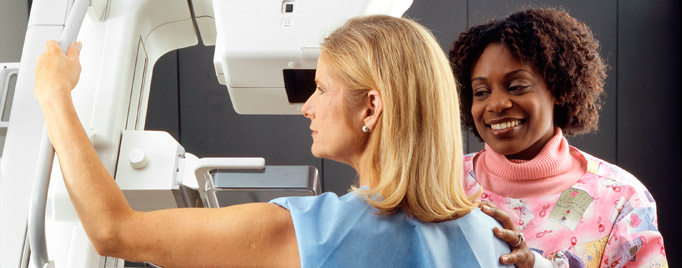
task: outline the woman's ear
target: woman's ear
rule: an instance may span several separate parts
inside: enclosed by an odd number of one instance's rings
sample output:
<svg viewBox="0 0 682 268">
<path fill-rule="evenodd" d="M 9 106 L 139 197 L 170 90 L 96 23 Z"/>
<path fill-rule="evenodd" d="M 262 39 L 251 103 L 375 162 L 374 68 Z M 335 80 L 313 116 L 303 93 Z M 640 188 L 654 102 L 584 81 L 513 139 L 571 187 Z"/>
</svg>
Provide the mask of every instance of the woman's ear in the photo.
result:
<svg viewBox="0 0 682 268">
<path fill-rule="evenodd" d="M 365 114 L 363 116 L 364 125 L 368 127 L 370 131 L 374 130 L 378 122 L 383 110 L 383 102 L 381 94 L 378 90 L 370 90 L 367 95 L 366 100 Z"/>
</svg>

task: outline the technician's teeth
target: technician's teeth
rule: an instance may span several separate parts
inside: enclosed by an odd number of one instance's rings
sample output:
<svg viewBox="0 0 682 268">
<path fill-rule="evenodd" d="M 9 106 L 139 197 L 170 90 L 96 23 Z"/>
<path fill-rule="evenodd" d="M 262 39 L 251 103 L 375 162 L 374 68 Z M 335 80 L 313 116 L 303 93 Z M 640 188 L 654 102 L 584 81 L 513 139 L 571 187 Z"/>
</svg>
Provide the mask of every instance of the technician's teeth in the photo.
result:
<svg viewBox="0 0 682 268">
<path fill-rule="evenodd" d="M 520 120 L 512 120 L 514 121 L 502 122 L 504 123 L 491 124 L 491 128 L 495 130 L 500 130 L 508 128 L 514 127 L 520 124 Z"/>
</svg>

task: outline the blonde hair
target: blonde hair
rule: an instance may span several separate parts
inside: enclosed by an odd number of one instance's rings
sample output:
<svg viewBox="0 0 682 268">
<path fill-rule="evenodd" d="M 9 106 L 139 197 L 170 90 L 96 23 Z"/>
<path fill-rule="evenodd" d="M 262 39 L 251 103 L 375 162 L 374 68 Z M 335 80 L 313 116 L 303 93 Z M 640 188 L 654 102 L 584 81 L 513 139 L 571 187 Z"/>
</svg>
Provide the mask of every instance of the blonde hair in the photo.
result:
<svg viewBox="0 0 682 268">
<path fill-rule="evenodd" d="M 437 222 L 455 219 L 467 214 L 475 206 L 478 195 L 470 197 L 465 194 L 462 181 L 463 170 L 462 140 L 460 122 L 459 101 L 454 78 L 448 60 L 430 31 L 414 21 L 382 15 L 352 18 L 325 39 L 322 45 L 322 53 L 331 67 L 331 76 L 343 83 L 347 91 L 346 106 L 354 110 L 370 90 L 379 90 L 383 103 L 383 112 L 369 139 L 366 150 L 369 155 L 367 166 L 371 189 L 358 191 L 368 197 L 367 201 L 382 214 L 390 214 L 400 209 L 424 222 Z"/>
</svg>

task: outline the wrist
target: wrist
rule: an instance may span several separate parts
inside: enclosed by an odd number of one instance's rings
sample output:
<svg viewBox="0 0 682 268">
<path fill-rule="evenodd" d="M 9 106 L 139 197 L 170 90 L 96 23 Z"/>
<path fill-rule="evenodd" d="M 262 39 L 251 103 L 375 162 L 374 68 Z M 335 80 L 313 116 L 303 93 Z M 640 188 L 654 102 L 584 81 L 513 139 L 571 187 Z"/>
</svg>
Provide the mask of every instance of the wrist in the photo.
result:
<svg viewBox="0 0 682 268">
<path fill-rule="evenodd" d="M 72 105 L 72 100 L 71 95 L 69 90 L 65 92 L 57 90 L 49 90 L 49 91 L 38 94 L 37 93 L 35 97 L 41 107 L 44 110 L 53 106 L 66 105 Z"/>
</svg>

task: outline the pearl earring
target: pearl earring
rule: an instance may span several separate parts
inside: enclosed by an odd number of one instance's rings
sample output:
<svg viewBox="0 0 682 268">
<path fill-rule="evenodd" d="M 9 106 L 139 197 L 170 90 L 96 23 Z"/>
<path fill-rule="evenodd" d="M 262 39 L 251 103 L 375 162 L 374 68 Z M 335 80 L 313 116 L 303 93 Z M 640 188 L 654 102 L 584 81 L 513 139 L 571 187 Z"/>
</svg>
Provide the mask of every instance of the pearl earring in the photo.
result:
<svg viewBox="0 0 682 268">
<path fill-rule="evenodd" d="M 367 132 L 371 132 L 370 131 L 369 127 L 365 126 L 362 127 L 362 132 L 369 133 Z"/>
</svg>

